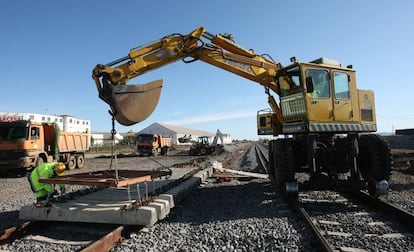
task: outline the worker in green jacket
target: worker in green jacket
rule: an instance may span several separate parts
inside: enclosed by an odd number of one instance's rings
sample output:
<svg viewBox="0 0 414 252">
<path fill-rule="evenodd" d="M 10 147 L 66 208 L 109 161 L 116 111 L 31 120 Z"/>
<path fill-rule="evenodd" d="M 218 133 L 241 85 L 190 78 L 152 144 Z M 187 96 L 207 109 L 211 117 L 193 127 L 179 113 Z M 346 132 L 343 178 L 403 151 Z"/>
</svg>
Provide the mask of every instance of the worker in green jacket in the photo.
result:
<svg viewBox="0 0 414 252">
<path fill-rule="evenodd" d="M 57 195 L 59 193 L 55 189 L 55 184 L 48 184 L 39 182 L 39 179 L 44 178 L 50 178 L 56 175 L 58 176 L 62 176 L 66 168 L 64 164 L 60 162 L 51 162 L 49 163 L 43 163 L 36 167 L 31 173 L 28 177 L 29 182 L 32 190 L 35 194 L 37 201 L 37 205 L 44 206 L 48 204 L 49 200 L 53 195 Z M 62 195 L 66 191 L 64 185 L 60 185 L 60 191 Z"/>
</svg>

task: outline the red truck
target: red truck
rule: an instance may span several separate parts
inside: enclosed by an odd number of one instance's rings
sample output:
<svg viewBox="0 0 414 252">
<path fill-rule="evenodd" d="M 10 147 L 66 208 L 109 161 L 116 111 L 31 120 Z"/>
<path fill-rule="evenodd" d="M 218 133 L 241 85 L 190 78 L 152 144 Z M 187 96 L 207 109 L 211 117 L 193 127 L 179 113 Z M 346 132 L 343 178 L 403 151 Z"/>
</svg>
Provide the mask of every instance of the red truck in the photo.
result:
<svg viewBox="0 0 414 252">
<path fill-rule="evenodd" d="M 136 140 L 137 152 L 139 156 L 151 156 L 164 155 L 168 155 L 169 151 L 171 147 L 172 140 L 171 137 L 164 137 L 158 134 L 138 134 L 136 138 Z"/>
</svg>

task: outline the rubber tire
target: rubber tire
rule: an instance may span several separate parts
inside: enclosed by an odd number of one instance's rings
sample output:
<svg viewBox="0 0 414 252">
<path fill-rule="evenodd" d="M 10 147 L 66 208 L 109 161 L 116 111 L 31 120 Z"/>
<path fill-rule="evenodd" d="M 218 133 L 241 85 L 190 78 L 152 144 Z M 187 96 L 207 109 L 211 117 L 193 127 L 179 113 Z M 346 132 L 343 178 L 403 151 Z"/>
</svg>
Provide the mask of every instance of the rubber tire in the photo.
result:
<svg viewBox="0 0 414 252">
<path fill-rule="evenodd" d="M 80 168 L 79 169 L 84 167 L 85 159 L 84 161 L 84 156 L 82 155 L 78 155 L 76 158 L 76 168 Z"/>
<path fill-rule="evenodd" d="M 36 166 L 37 167 L 43 163 L 44 163 L 44 162 L 43 158 L 39 156 L 36 161 L 35 167 Z"/>
<path fill-rule="evenodd" d="M 274 147 L 276 140 L 270 140 L 268 144 L 268 153 L 269 161 L 267 169 L 267 173 L 269 174 L 269 178 L 274 182 L 275 181 L 274 168 L 274 162 L 275 158 L 274 155 L 275 155 L 274 151 Z"/>
<path fill-rule="evenodd" d="M 207 154 L 208 152 L 207 148 L 206 147 L 202 147 L 199 152 L 201 156 L 202 154 L 203 156 Z"/>
<path fill-rule="evenodd" d="M 294 159 L 293 154 L 292 139 L 276 139 L 273 145 L 273 167 L 274 179 L 275 185 L 283 191 L 285 190 L 285 186 L 286 182 L 292 182 L 294 179 Z"/>
<path fill-rule="evenodd" d="M 378 135 L 372 134 L 362 135 L 359 138 L 359 152 L 358 165 L 361 175 L 365 181 L 369 182 L 373 180 L 378 181 L 385 180 L 389 180 L 391 173 L 393 161 L 389 145 L 387 141 L 382 137 Z"/>
<path fill-rule="evenodd" d="M 76 167 L 76 160 L 75 156 L 72 156 L 72 154 L 69 158 L 69 160 L 67 162 L 67 168 L 70 170 L 74 170 Z"/>
</svg>

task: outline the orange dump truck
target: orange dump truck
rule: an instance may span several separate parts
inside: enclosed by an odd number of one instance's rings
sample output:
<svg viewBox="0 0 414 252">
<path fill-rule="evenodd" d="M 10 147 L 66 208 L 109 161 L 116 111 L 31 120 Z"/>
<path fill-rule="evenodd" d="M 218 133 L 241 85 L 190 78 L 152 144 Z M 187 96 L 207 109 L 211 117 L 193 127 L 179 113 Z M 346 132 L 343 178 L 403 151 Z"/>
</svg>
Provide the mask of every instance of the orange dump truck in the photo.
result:
<svg viewBox="0 0 414 252">
<path fill-rule="evenodd" d="M 44 162 L 48 162 L 57 161 L 65 163 L 67 169 L 83 168 L 85 159 L 85 151 L 89 149 L 90 140 L 90 136 L 88 132 L 83 133 L 67 132 L 60 131 L 58 125 L 54 123 L 41 123 L 28 120 L 5 121 L 0 121 L 0 170 L 21 169 L 25 169 L 29 170 Z"/>
<path fill-rule="evenodd" d="M 143 156 L 156 156 L 160 154 L 161 155 L 167 155 L 171 146 L 172 141 L 171 137 L 164 137 L 160 135 L 156 134 L 138 134 L 136 138 L 137 151 L 138 155 Z"/>
</svg>

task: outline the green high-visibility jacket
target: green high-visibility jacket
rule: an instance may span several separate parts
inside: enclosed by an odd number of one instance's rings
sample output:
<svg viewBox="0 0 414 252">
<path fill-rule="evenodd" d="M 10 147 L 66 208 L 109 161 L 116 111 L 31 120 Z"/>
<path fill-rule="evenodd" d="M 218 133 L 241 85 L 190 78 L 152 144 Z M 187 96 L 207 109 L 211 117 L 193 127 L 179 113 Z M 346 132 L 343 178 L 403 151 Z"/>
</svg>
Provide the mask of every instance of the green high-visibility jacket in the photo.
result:
<svg viewBox="0 0 414 252">
<path fill-rule="evenodd" d="M 41 178 L 49 178 L 53 176 L 54 176 L 54 168 L 56 164 L 56 162 L 53 162 L 49 163 L 43 163 L 41 164 L 33 170 L 28 178 L 31 186 L 32 191 L 35 193 L 37 199 L 41 197 L 46 196 L 54 189 L 54 185 L 52 184 L 40 183 L 39 180 Z"/>
</svg>

